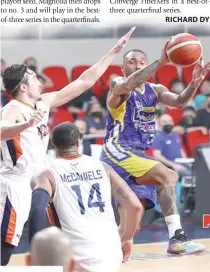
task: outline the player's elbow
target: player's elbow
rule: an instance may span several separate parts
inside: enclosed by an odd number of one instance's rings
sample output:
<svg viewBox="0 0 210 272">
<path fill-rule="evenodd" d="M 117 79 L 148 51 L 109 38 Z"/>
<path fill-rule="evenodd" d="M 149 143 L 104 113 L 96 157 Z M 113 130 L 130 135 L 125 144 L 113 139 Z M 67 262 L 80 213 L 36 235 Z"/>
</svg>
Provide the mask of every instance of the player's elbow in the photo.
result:
<svg viewBox="0 0 210 272">
<path fill-rule="evenodd" d="M 183 101 L 182 100 L 180 97 L 178 97 L 175 104 L 175 107 L 179 109 L 182 109 L 186 107 L 187 103 Z"/>
<path fill-rule="evenodd" d="M 10 132 L 9 134 L 6 128 L 1 128 L 0 133 L 0 137 L 1 141 L 4 141 L 11 140 L 15 137 L 11 135 L 10 136 Z"/>
</svg>

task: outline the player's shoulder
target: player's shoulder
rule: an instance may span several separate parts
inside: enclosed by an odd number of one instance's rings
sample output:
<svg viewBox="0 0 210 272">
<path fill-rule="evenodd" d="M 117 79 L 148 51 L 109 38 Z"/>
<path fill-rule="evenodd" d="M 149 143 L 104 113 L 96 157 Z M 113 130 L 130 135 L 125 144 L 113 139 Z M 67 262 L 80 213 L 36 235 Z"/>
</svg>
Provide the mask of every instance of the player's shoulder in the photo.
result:
<svg viewBox="0 0 210 272">
<path fill-rule="evenodd" d="M 154 89 L 155 91 L 159 93 L 160 92 L 166 91 L 168 89 L 166 87 L 161 84 L 157 83 L 148 83 L 150 87 Z"/>
<path fill-rule="evenodd" d="M 80 156 L 81 160 L 86 160 L 87 162 L 94 163 L 101 163 L 100 159 L 99 159 L 95 157 L 83 154 Z"/>
<path fill-rule="evenodd" d="M 93 167 L 102 167 L 104 170 L 104 162 L 101 161 L 100 158 L 87 155 L 84 155 L 84 153 L 81 157 L 82 160 L 84 160 L 84 163 L 87 165 L 89 165 Z"/>
<path fill-rule="evenodd" d="M 1 113 L 1 118 L 4 115 L 5 116 L 9 115 L 18 116 L 21 114 L 21 108 L 17 105 L 19 104 L 14 103 L 14 102 L 12 99 L 10 102 L 6 104 L 3 108 L 2 107 L 0 111 Z"/>
<path fill-rule="evenodd" d="M 49 106 L 45 103 L 43 101 L 41 97 L 40 98 L 37 102 L 36 105 L 37 105 L 37 109 L 49 110 Z"/>
<path fill-rule="evenodd" d="M 12 108 L 18 110 L 19 109 L 20 111 L 20 108 L 18 104 L 18 102 L 17 104 L 15 100 L 13 100 L 9 101 L 4 107 L 3 106 L 1 110 L 5 110 L 9 108 L 11 109 Z"/>
<path fill-rule="evenodd" d="M 158 83 L 153 83 L 147 82 L 148 85 L 153 88 L 158 88 L 162 87 L 162 85 Z"/>
</svg>

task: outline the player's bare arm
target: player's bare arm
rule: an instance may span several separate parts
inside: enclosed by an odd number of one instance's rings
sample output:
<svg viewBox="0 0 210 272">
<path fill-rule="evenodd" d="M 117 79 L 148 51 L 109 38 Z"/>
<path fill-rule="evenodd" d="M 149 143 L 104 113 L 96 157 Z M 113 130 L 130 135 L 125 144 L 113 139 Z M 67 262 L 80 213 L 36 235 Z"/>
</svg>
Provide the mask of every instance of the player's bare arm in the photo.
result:
<svg viewBox="0 0 210 272">
<path fill-rule="evenodd" d="M 152 74 L 156 72 L 158 68 L 162 65 L 161 62 L 161 60 L 156 60 L 151 64 L 141 70 L 139 70 L 134 73 L 128 77 L 126 78 L 122 78 L 122 79 L 117 81 L 113 80 L 111 87 L 111 92 L 112 92 L 116 95 L 123 95 L 128 94 L 131 90 L 140 86 L 141 84 L 146 82 L 152 75 Z"/>
<path fill-rule="evenodd" d="M 130 222 L 124 226 L 120 226 L 120 229 L 124 232 L 122 233 L 121 234 L 121 239 L 122 241 L 126 241 L 132 239 L 135 234 L 137 229 L 139 228 L 141 217 L 142 211 L 142 207 L 140 201 L 127 184 L 110 166 L 104 163 L 103 164 L 105 169 L 110 179 L 113 197 L 124 207 L 127 213 L 127 218 L 126 223 Z M 122 221 L 124 223 L 125 223 L 123 219 Z"/>
<path fill-rule="evenodd" d="M 160 57 L 151 64 L 143 68 L 136 71 L 130 75 L 124 78 L 117 78 L 112 81 L 110 90 L 108 94 L 108 97 L 107 102 L 108 106 L 112 108 L 116 108 L 120 106 L 122 102 L 126 100 L 126 98 L 128 98 L 130 91 L 141 86 L 143 84 L 163 65 L 169 62 L 168 58 L 166 54 L 166 48 L 169 41 L 168 40 L 163 49 Z M 132 58 L 127 57 L 129 58 L 125 61 L 128 63 L 133 61 Z"/>
<path fill-rule="evenodd" d="M 31 180 L 31 187 L 33 191 L 32 194 L 31 208 L 29 216 L 29 241 L 31 241 L 34 235 L 39 231 L 47 227 L 47 220 L 46 211 L 48 202 L 52 199 L 54 195 L 55 185 L 55 181 L 53 176 L 50 170 L 47 169 L 33 176 Z"/>
<path fill-rule="evenodd" d="M 200 85 L 205 78 L 205 77 L 210 70 L 210 62 L 208 63 L 204 66 L 202 59 L 201 61 L 197 63 L 194 69 L 193 73 L 193 77 L 191 82 L 188 86 L 182 93 L 178 95 L 169 91 L 165 86 L 161 85 L 154 85 L 154 88 L 158 94 L 158 101 L 168 106 L 179 108 L 184 108 L 188 102 L 192 99 Z"/>
<path fill-rule="evenodd" d="M 0 133 L 1 139 L 2 141 L 7 140 L 13 139 L 17 136 L 23 131 L 39 122 L 43 119 L 43 115 L 44 113 L 38 110 L 39 111 L 34 111 L 34 112 L 31 116 L 31 117 L 27 122 L 24 118 L 21 112 L 20 108 L 14 105 L 10 105 L 8 104 L 2 109 L 0 117 L 1 122 L 0 127 Z"/>
<path fill-rule="evenodd" d="M 96 82 L 104 73 L 116 55 L 121 52 L 121 51 L 125 46 L 130 38 L 135 29 L 135 27 L 133 27 L 126 35 L 122 37 L 112 49 L 100 60 L 94 65 L 87 70 L 77 79 L 73 82 L 68 85 L 58 92 L 47 94 L 42 95 L 41 100 L 51 108 L 60 106 L 61 105 L 65 104 L 70 101 L 79 96 L 84 92 L 91 88 Z"/>
</svg>

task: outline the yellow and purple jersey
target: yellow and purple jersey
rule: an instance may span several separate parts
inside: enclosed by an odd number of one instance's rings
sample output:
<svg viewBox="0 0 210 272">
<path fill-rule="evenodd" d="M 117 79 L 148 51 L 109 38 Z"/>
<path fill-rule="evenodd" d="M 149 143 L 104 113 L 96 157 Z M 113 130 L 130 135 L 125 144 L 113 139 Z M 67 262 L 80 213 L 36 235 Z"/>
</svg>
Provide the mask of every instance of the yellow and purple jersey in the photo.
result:
<svg viewBox="0 0 210 272">
<path fill-rule="evenodd" d="M 108 108 L 108 113 L 106 127 L 107 133 L 105 139 L 105 143 L 111 140 L 122 145 L 129 145 L 134 146 L 142 150 L 146 150 L 150 147 L 153 142 L 155 135 L 155 130 L 156 126 L 155 121 L 155 108 L 157 101 L 157 95 L 156 93 L 149 83 L 145 83 L 145 87 L 144 92 L 137 89 L 131 91 L 128 98 L 116 109 Z"/>
<path fill-rule="evenodd" d="M 108 108 L 108 113 L 106 127 L 107 133 L 100 159 L 111 166 L 127 183 L 139 199 L 143 199 L 146 200 L 146 210 L 154 207 L 156 200 L 156 185 L 138 185 L 135 181 L 135 177 L 141 177 L 149 171 L 160 162 L 148 156 L 144 151 L 150 147 L 155 137 L 155 108 L 157 101 L 157 96 L 154 90 L 149 83 L 146 82 L 144 92 L 137 89 L 131 91 L 128 98 L 116 109 Z M 119 204 L 116 200 L 117 206 Z"/>
</svg>

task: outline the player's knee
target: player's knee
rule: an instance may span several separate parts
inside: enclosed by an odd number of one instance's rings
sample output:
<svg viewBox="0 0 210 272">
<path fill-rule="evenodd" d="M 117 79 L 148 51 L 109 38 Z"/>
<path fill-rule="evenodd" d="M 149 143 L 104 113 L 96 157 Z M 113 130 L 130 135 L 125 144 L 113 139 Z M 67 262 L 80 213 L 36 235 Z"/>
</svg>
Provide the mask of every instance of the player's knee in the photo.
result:
<svg viewBox="0 0 210 272">
<path fill-rule="evenodd" d="M 179 176 L 176 172 L 165 167 L 159 171 L 159 172 L 156 177 L 157 181 L 161 184 L 165 186 L 170 186 L 174 185 L 175 186 L 178 180 Z"/>
<path fill-rule="evenodd" d="M 177 183 L 178 179 L 179 181 L 179 177 L 178 173 L 172 170 L 168 170 L 170 171 L 169 178 L 171 176 L 174 183 Z"/>
<path fill-rule="evenodd" d="M 167 182 L 165 182 L 169 185 L 176 185 L 177 181 L 178 181 L 179 177 L 178 173 L 172 170 L 168 169 L 167 173 L 166 174 L 166 178 Z"/>
</svg>

